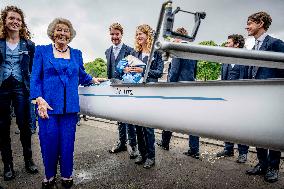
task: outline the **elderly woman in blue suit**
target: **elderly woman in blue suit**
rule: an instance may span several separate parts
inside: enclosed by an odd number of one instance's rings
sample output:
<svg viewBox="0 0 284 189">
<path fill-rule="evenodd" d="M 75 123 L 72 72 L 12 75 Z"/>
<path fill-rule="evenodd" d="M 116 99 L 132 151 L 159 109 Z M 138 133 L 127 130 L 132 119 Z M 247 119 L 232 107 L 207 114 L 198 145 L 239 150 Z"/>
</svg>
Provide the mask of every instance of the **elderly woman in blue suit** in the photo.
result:
<svg viewBox="0 0 284 189">
<path fill-rule="evenodd" d="M 48 25 L 47 34 L 53 43 L 48 45 L 44 45 L 36 47 L 31 79 L 31 99 L 35 99 L 37 106 L 39 117 L 39 136 L 42 155 L 45 171 L 45 178 L 42 184 L 42 188 L 53 188 L 57 186 L 55 180 L 58 161 L 60 165 L 61 178 L 61 184 L 66 188 L 70 188 L 73 184 L 72 174 L 73 168 L 73 159 L 74 145 L 77 117 L 79 110 L 79 106 L 78 85 L 81 84 L 85 85 L 91 83 L 98 83 L 100 79 L 93 78 L 85 72 L 83 65 L 82 54 L 80 50 L 74 49 L 68 46 L 72 39 L 75 37 L 76 33 L 69 20 L 62 18 L 56 18 Z"/>
</svg>

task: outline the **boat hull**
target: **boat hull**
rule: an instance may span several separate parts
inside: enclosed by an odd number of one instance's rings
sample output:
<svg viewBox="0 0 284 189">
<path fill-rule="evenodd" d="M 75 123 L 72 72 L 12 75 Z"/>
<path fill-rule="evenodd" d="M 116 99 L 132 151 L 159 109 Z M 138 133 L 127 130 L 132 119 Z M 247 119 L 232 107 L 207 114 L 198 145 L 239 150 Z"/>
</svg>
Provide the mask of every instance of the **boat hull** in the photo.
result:
<svg viewBox="0 0 284 189">
<path fill-rule="evenodd" d="M 250 80 L 248 81 L 223 81 L 201 82 L 137 84 L 102 86 L 79 87 L 80 105 L 81 113 L 97 117 L 150 127 L 180 132 L 233 142 L 284 151 L 284 108 L 283 104 L 284 94 L 284 80 L 274 80 L 254 81 Z"/>
</svg>

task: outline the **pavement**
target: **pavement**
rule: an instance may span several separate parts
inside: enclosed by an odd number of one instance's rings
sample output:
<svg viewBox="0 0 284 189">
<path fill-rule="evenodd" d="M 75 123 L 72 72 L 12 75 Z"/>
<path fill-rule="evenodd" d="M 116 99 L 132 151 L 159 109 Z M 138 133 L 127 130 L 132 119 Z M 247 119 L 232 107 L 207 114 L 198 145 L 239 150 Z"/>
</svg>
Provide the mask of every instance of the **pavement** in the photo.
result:
<svg viewBox="0 0 284 189">
<path fill-rule="evenodd" d="M 238 153 L 235 149 L 235 157 L 225 158 L 216 158 L 216 153 L 222 149 L 223 142 L 211 139 L 201 138 L 200 147 L 201 159 L 199 160 L 183 155 L 182 152 L 187 151 L 188 143 L 187 135 L 175 134 L 171 142 L 170 150 L 166 151 L 156 146 L 156 166 L 148 170 L 144 169 L 143 166 L 134 164 L 134 160 L 130 160 L 126 151 L 118 154 L 109 154 L 108 150 L 113 146 L 118 137 L 116 123 L 105 120 L 92 118 L 87 121 L 81 121 L 81 126 L 77 127 L 74 158 L 74 184 L 73 188 L 82 189 L 104 188 L 123 189 L 150 189 L 163 188 L 167 189 L 178 188 L 209 188 L 207 189 L 216 188 L 229 189 L 233 188 L 264 189 L 274 189 L 284 188 L 284 162 L 281 158 L 280 178 L 278 182 L 270 184 L 265 182 L 261 176 L 247 176 L 244 171 L 254 166 L 257 161 L 255 149 L 251 147 L 248 156 L 248 162 L 244 164 L 235 163 Z M 0 162 L 0 186 L 9 189 L 15 189 L 26 188 L 31 189 L 36 188 L 40 188 L 44 173 L 39 144 L 38 135 L 33 134 L 33 147 L 34 159 L 39 168 L 39 174 L 31 175 L 25 172 L 22 154 L 22 150 L 19 139 L 19 135 L 15 135 L 16 125 L 13 119 L 11 130 L 12 145 L 16 178 L 12 181 L 3 181 L 3 164 Z M 156 133 L 156 140 L 161 138 L 159 129 Z M 60 180 L 60 174 L 57 179 Z M 60 188 L 60 181 L 58 184 Z"/>
</svg>

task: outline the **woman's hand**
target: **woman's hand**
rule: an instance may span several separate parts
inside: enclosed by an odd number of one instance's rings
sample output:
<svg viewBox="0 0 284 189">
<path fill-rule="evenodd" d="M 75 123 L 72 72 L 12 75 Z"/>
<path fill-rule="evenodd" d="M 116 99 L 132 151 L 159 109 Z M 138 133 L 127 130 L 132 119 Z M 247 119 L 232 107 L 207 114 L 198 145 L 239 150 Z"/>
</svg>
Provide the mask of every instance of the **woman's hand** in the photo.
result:
<svg viewBox="0 0 284 189">
<path fill-rule="evenodd" d="M 49 110 L 53 110 L 49 105 L 42 97 L 38 97 L 36 100 L 36 104 L 38 105 L 38 115 L 43 119 L 49 118 L 47 111 L 49 108 Z"/>
<path fill-rule="evenodd" d="M 143 68 L 137 67 L 130 67 L 131 69 L 130 73 L 131 72 L 142 73 L 143 72 Z"/>
<path fill-rule="evenodd" d="M 129 73 L 131 71 L 131 67 L 125 67 L 123 71 L 125 73 Z"/>
<path fill-rule="evenodd" d="M 98 84 L 101 82 L 108 80 L 105 78 L 97 78 L 93 77 L 92 80 L 93 83 Z"/>
<path fill-rule="evenodd" d="M 137 73 L 142 73 L 143 72 L 143 68 L 137 67 L 133 67 L 129 66 L 131 67 L 127 67 L 124 69 L 124 73 L 134 72 Z"/>
</svg>

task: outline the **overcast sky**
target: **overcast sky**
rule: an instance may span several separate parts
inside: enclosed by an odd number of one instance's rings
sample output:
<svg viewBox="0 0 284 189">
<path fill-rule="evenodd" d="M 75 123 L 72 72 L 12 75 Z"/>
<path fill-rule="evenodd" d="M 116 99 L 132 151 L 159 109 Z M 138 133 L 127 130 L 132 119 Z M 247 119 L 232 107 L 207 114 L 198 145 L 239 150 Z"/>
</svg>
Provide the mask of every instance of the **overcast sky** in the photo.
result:
<svg viewBox="0 0 284 189">
<path fill-rule="evenodd" d="M 89 62 L 99 57 L 105 59 L 104 51 L 111 45 L 108 28 L 113 22 L 118 22 L 122 24 L 125 30 L 123 40 L 127 44 L 131 46 L 133 45 L 135 30 L 138 25 L 146 23 L 155 29 L 156 27 L 159 14 L 163 0 L 66 0 L 0 0 L 0 8 L 2 9 L 7 5 L 16 5 L 23 9 L 26 17 L 26 21 L 29 28 L 33 35 L 32 40 L 37 44 L 49 44 L 51 42 L 46 33 L 48 24 L 56 17 L 63 17 L 71 20 L 77 33 L 77 35 L 71 43 L 71 47 L 80 49 L 83 52 L 84 62 Z M 228 35 L 235 33 L 242 34 L 247 38 L 247 34 L 245 29 L 247 18 L 250 14 L 259 11 L 267 11 L 272 17 L 273 21 L 268 33 L 284 41 L 284 0 L 173 0 L 173 5 L 175 9 L 179 5 L 181 9 L 194 12 L 199 11 L 203 11 L 207 13 L 206 19 L 202 21 L 195 43 L 207 40 L 214 40 L 218 45 L 225 41 Z M 193 21 L 192 16 L 182 13 L 176 16 L 176 22 L 175 27 L 183 26 L 188 29 L 192 29 Z"/>
</svg>

